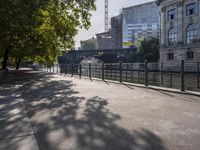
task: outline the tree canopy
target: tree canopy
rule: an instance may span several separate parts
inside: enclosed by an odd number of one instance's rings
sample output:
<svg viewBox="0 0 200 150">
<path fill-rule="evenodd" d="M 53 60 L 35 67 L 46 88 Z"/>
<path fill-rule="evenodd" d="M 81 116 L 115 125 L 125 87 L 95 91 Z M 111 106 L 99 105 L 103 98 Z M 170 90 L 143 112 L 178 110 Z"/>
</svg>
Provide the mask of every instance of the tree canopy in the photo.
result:
<svg viewBox="0 0 200 150">
<path fill-rule="evenodd" d="M 97 49 L 97 40 L 93 38 L 85 41 L 81 41 L 80 44 L 81 42 L 81 50 L 92 50 Z"/>
<path fill-rule="evenodd" d="M 79 28 L 84 28 L 88 29 L 90 25 L 90 21 L 91 15 L 90 11 L 95 9 L 95 0 L 0 0 L 0 54 L 3 58 L 3 62 L 2 66 L 5 68 L 9 57 L 16 59 L 22 59 L 26 58 L 43 63 L 51 64 L 56 61 L 59 54 L 61 50 L 69 49 L 73 47 L 75 42 L 74 38 L 77 33 Z"/>
<path fill-rule="evenodd" d="M 138 39 L 138 41 L 136 43 L 137 49 L 138 49 L 136 53 L 133 53 L 132 57 L 131 55 L 130 57 L 130 61 L 137 62 L 144 62 L 146 60 L 150 62 L 154 62 L 158 61 L 159 57 L 159 39 L 152 37 L 150 38 L 144 38 Z"/>
</svg>

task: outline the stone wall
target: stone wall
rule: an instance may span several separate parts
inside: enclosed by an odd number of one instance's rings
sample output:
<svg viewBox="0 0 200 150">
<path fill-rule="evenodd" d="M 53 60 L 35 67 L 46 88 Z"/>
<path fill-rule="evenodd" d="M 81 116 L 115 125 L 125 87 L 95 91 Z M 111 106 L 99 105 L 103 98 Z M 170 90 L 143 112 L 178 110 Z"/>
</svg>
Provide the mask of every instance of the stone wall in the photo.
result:
<svg viewBox="0 0 200 150">
<path fill-rule="evenodd" d="M 189 46 L 191 47 L 183 46 L 178 47 L 162 48 L 160 50 L 160 62 L 165 63 L 173 64 L 178 63 L 182 62 L 180 61 L 182 60 L 186 60 L 184 61 L 189 63 L 196 62 L 200 62 L 200 44 L 196 44 L 198 45 Z M 193 53 L 194 58 L 192 59 L 188 59 L 187 56 L 187 52 L 190 52 L 191 50 L 194 54 Z M 169 52 L 174 54 L 174 58 L 173 60 L 169 60 L 168 57 Z"/>
</svg>

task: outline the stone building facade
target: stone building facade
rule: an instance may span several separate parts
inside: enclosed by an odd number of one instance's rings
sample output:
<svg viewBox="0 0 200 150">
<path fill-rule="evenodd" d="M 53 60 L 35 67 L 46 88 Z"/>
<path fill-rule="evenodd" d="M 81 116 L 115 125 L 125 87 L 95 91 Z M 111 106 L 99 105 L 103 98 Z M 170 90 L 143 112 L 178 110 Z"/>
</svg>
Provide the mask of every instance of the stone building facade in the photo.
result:
<svg viewBox="0 0 200 150">
<path fill-rule="evenodd" d="M 157 5 L 159 6 L 160 24 L 160 62 L 165 64 L 166 65 L 172 65 L 179 64 L 183 59 L 187 63 L 193 64 L 200 61 L 200 0 L 157 0 Z"/>
</svg>

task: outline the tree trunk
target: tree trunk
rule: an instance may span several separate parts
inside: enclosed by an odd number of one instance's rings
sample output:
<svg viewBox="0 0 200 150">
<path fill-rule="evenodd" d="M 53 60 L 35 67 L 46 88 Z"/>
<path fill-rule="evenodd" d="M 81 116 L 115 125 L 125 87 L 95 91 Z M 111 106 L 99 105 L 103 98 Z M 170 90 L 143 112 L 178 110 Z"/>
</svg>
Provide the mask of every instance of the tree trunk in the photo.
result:
<svg viewBox="0 0 200 150">
<path fill-rule="evenodd" d="M 6 48 L 4 52 L 3 60 L 2 65 L 2 69 L 6 69 L 7 68 L 7 64 L 9 55 L 9 48 Z"/>
<path fill-rule="evenodd" d="M 21 58 L 16 58 L 15 63 L 16 61 L 16 70 L 20 70 L 19 69 L 21 61 Z"/>
</svg>

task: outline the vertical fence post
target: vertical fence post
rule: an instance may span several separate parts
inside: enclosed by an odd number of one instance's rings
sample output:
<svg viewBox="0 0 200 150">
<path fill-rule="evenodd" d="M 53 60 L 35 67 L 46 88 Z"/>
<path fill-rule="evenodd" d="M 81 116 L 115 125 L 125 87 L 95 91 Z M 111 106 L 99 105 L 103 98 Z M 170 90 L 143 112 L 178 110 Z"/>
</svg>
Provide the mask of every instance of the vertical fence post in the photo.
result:
<svg viewBox="0 0 200 150">
<path fill-rule="evenodd" d="M 53 73 L 55 73 L 55 68 L 54 70 L 55 65 L 53 65 Z"/>
<path fill-rule="evenodd" d="M 119 65 L 119 72 L 120 74 L 119 81 L 122 82 L 122 62 L 120 62 Z"/>
<path fill-rule="evenodd" d="M 96 78 L 96 62 L 94 65 L 94 68 L 92 72 L 93 73 L 93 77 Z"/>
<path fill-rule="evenodd" d="M 71 67 L 71 76 L 73 76 L 74 72 L 74 64 L 72 62 Z"/>
<path fill-rule="evenodd" d="M 102 79 L 104 82 L 104 63 L 102 63 Z"/>
<path fill-rule="evenodd" d="M 163 70 L 163 63 L 161 63 L 161 85 L 163 85 L 163 73 L 164 75 Z"/>
<path fill-rule="evenodd" d="M 200 62 L 198 62 L 197 65 L 198 69 L 197 67 L 197 88 L 200 88 Z"/>
<path fill-rule="evenodd" d="M 146 59 L 145 62 L 145 86 L 148 86 L 148 63 Z"/>
<path fill-rule="evenodd" d="M 57 64 L 57 75 L 59 72 L 59 64 Z"/>
<path fill-rule="evenodd" d="M 79 67 L 79 77 L 81 80 L 82 72 L 82 66 L 80 62 Z"/>
<path fill-rule="evenodd" d="M 63 72 L 63 64 L 60 64 L 60 74 L 64 73 Z"/>
<path fill-rule="evenodd" d="M 133 82 L 133 62 L 131 65 L 131 82 Z"/>
<path fill-rule="evenodd" d="M 128 79 L 127 80 L 128 76 L 128 64 L 126 64 L 126 83 Z"/>
<path fill-rule="evenodd" d="M 92 77 L 92 75 L 91 72 L 92 74 L 91 69 L 91 63 L 89 63 L 89 79 L 93 78 Z"/>
<path fill-rule="evenodd" d="M 98 78 L 101 78 L 101 71 L 100 64 L 98 64 Z"/>
<path fill-rule="evenodd" d="M 156 75 L 154 69 L 152 73 L 153 75 L 153 83 L 155 86 L 156 82 Z"/>
<path fill-rule="evenodd" d="M 68 64 L 66 64 L 66 68 L 65 70 L 67 75 L 68 74 L 68 70 L 70 70 L 70 64 L 68 65 Z M 70 74 L 70 71 L 69 74 Z M 69 66 L 69 67 L 68 67 Z M 69 69 L 68 69 L 69 68 Z"/>
<path fill-rule="evenodd" d="M 64 74 L 67 74 L 67 64 L 64 64 Z"/>
<path fill-rule="evenodd" d="M 112 65 L 112 64 L 109 65 L 110 71 L 110 77 L 111 81 L 112 79 L 113 74 L 112 76 L 113 71 L 112 68 L 113 70 Z"/>
<path fill-rule="evenodd" d="M 117 79 L 117 73 L 116 68 L 116 64 L 114 64 L 115 77 L 115 82 Z"/>
<path fill-rule="evenodd" d="M 173 74 L 171 70 L 170 75 L 170 85 L 172 88 L 173 84 Z"/>
<path fill-rule="evenodd" d="M 181 91 L 183 91 L 184 93 L 185 89 L 184 76 L 184 60 L 182 60 L 181 63 Z"/>
</svg>

